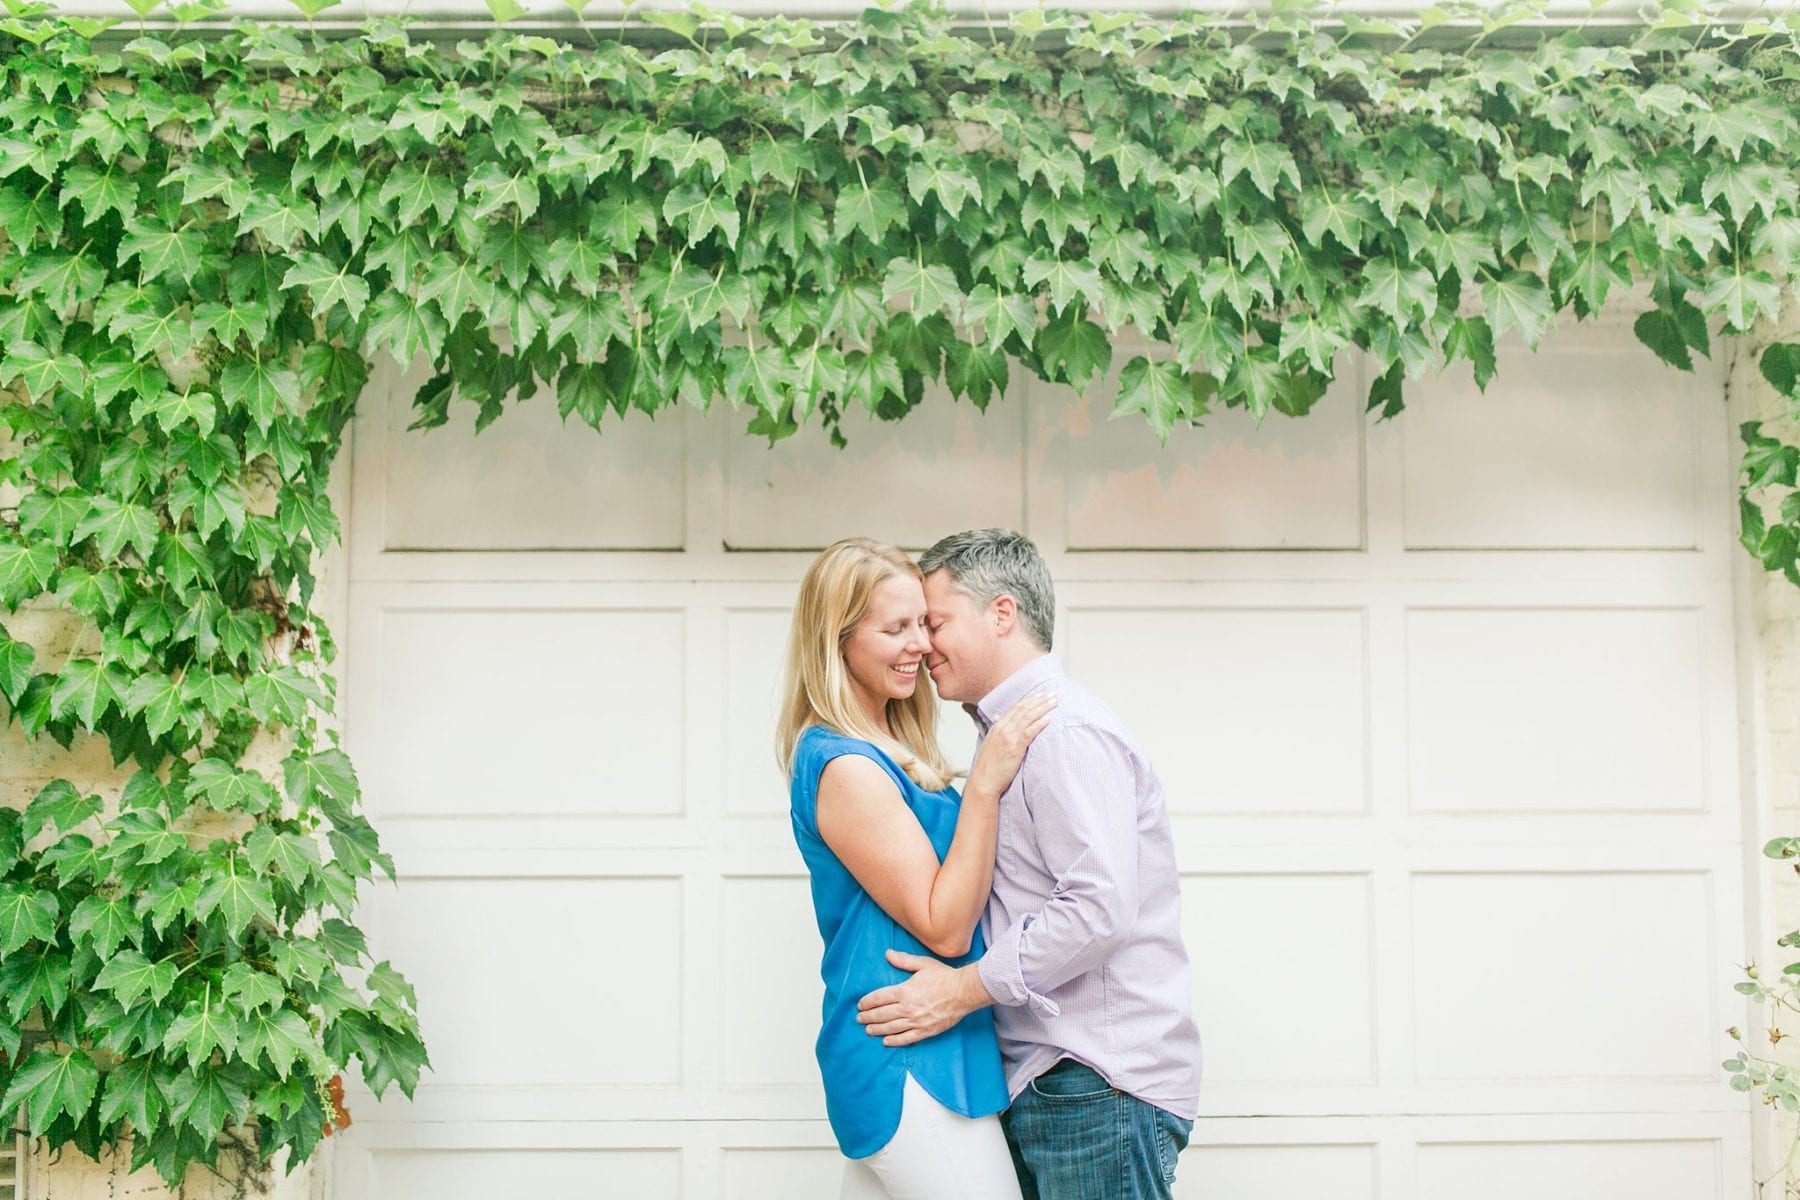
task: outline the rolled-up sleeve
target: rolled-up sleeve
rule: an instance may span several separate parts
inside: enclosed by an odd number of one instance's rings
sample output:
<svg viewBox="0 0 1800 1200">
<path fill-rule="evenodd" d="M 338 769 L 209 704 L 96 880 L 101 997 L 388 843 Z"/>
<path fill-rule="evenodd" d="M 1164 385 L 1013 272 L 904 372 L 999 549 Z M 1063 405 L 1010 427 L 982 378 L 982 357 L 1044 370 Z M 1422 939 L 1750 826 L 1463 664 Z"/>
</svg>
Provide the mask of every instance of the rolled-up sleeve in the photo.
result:
<svg viewBox="0 0 1800 1200">
<path fill-rule="evenodd" d="M 1131 754 L 1120 740 L 1094 725 L 1053 725 L 1036 738 L 1021 770 L 1020 783 L 1042 860 L 1056 881 L 1049 898 L 1039 911 L 1023 914 L 1004 929 L 995 931 L 977 969 L 984 985 L 999 1005 L 1028 1006 L 1043 1016 L 1057 1016 L 1059 1009 L 1046 993 L 1107 961 L 1127 938 L 1137 918 L 1139 903 L 1136 780 Z"/>
</svg>

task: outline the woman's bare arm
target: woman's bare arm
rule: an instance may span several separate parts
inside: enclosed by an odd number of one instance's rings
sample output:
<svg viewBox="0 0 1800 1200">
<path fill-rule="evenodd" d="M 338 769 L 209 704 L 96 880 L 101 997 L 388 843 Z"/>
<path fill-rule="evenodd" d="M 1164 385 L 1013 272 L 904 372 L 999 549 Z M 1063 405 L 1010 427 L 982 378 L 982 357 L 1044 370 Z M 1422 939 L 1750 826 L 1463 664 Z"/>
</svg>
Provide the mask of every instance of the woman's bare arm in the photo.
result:
<svg viewBox="0 0 1800 1200">
<path fill-rule="evenodd" d="M 876 761 L 857 754 L 842 755 L 828 763 L 821 776 L 816 809 L 820 836 L 878 905 L 933 953 L 954 958 L 967 952 L 991 887 L 995 858 L 999 798 L 1011 781 L 1030 741 L 1047 722 L 1055 700 L 1035 696 L 1015 706 L 990 732 L 965 790 L 951 846 L 941 865 L 923 828 L 905 804 L 898 786 Z"/>
</svg>

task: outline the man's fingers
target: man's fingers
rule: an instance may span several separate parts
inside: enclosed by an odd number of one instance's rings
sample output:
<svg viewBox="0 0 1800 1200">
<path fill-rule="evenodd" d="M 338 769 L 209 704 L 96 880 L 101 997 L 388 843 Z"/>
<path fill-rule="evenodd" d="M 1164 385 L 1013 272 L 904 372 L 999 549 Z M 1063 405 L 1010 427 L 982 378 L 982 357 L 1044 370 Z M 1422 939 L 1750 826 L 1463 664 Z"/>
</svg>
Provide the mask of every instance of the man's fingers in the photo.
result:
<svg viewBox="0 0 1800 1200">
<path fill-rule="evenodd" d="M 859 1011 L 857 1018 L 858 1022 L 865 1025 L 901 1020 L 904 1014 L 899 1006 L 895 1004 L 889 1004 Z"/>
<path fill-rule="evenodd" d="M 888 961 L 895 967 L 912 972 L 916 972 L 928 966 L 936 964 L 937 960 L 927 957 L 912 955 L 891 948 L 886 951 Z M 878 992 L 870 995 L 879 995 L 882 993 Z"/>
<path fill-rule="evenodd" d="M 858 1006 L 860 1012 L 866 1012 L 872 1009 L 884 1007 L 896 1003 L 898 999 L 898 984 L 872 991 L 860 999 Z"/>
</svg>

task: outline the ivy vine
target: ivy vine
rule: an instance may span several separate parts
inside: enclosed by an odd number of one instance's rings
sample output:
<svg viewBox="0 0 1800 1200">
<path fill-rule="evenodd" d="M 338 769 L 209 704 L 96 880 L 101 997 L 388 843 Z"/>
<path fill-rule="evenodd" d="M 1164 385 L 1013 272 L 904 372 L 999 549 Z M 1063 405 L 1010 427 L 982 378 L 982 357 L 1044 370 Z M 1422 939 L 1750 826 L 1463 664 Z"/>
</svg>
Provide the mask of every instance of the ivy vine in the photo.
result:
<svg viewBox="0 0 1800 1200">
<path fill-rule="evenodd" d="M 379 19 L 347 37 L 252 23 L 208 39 L 150 35 L 7 0 L 0 55 L 0 617 L 0 696 L 29 739 L 103 736 L 131 782 L 103 797 L 56 779 L 0 821 L 0 1117 L 93 1155 L 133 1131 L 133 1158 L 172 1179 L 216 1156 L 222 1130 L 253 1128 L 259 1153 L 306 1158 L 336 1114 L 327 1083 L 355 1059 L 371 1088 L 412 1090 L 426 1061 L 410 987 L 351 924 L 357 884 L 393 870 L 360 807 L 353 767 L 331 737 L 333 643 L 311 608 L 314 554 L 339 536 L 326 476 L 375 353 L 431 362 L 414 427 L 444 424 L 452 403 L 475 404 L 478 429 L 541 388 L 587 425 L 723 397 L 772 441 L 858 408 L 896 420 L 936 381 L 983 409 L 1016 370 L 1086 389 L 1128 330 L 1153 348 L 1120 365 L 1117 413 L 1139 413 L 1161 436 L 1219 406 L 1305 415 L 1351 352 L 1374 364 L 1368 405 L 1393 417 L 1410 381 L 1460 360 L 1489 383 L 1499 336 L 1536 345 L 1562 313 L 1585 318 L 1629 288 L 1649 291 L 1637 336 L 1677 368 L 1779 309 L 1800 268 L 1800 65 L 1793 17 L 1723 23 L 1685 0 L 1648 11 L 1631 31 L 1531 30 L 1541 4 L 1437 4 L 1415 23 L 1309 13 L 1284 0 L 1265 16 L 1163 19 L 1032 10 L 971 36 L 932 8 L 876 9 L 843 24 L 693 12 L 645 14 L 659 36 L 568 41 L 508 32 L 446 46 Z M 1798 584 L 1800 448 L 1745 426 L 1743 544 Z M 1778 342 L 1761 359 L 1765 376 L 1800 408 L 1800 346 Z M 281 740 L 273 767 L 253 753 L 265 733 Z M 205 0 L 171 9 L 183 20 L 219 9 Z M 489 0 L 499 26 L 518 6 Z"/>
</svg>

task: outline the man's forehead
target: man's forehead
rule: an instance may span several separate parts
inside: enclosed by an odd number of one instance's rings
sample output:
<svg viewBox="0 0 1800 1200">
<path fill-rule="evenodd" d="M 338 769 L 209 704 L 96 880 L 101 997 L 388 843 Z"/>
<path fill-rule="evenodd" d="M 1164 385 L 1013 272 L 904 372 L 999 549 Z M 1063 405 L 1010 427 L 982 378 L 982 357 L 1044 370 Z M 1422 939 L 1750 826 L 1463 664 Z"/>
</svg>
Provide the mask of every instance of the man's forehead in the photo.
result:
<svg viewBox="0 0 1800 1200">
<path fill-rule="evenodd" d="M 947 572 L 941 570 L 925 576 L 924 587 L 928 610 L 939 612 L 964 605 L 973 606 L 973 599 L 956 584 Z"/>
</svg>

